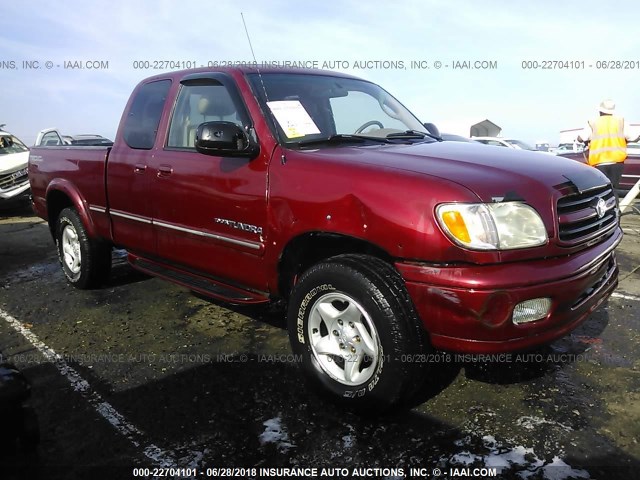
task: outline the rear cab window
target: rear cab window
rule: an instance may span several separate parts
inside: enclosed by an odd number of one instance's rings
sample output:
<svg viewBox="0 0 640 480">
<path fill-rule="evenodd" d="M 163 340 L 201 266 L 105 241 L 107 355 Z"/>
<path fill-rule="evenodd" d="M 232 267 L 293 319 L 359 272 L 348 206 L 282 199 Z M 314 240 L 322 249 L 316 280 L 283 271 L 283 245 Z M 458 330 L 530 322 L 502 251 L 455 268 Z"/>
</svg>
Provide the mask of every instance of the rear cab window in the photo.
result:
<svg viewBox="0 0 640 480">
<path fill-rule="evenodd" d="M 156 138 L 160 121 L 171 83 L 171 79 L 155 81 L 142 85 L 138 90 L 132 103 L 126 118 L 123 132 L 124 140 L 129 147 L 135 149 L 151 149 L 155 143 Z"/>
</svg>

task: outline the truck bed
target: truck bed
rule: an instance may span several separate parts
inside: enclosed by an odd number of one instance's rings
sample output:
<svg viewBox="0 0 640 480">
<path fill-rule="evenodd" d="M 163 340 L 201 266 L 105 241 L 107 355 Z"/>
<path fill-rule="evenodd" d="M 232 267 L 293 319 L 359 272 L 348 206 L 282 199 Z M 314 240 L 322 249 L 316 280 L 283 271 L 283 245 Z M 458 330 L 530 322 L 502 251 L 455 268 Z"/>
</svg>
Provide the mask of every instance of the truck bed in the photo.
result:
<svg viewBox="0 0 640 480">
<path fill-rule="evenodd" d="M 31 147 L 29 159 L 29 174 L 34 205 L 37 214 L 46 219 L 49 218 L 46 199 L 47 195 L 53 185 L 60 185 L 68 194 L 73 196 L 82 195 L 81 202 L 88 207 L 92 205 L 107 205 L 105 181 L 106 161 L 111 147 L 57 146 Z M 75 185 L 73 189 L 65 189 L 64 185 Z"/>
</svg>

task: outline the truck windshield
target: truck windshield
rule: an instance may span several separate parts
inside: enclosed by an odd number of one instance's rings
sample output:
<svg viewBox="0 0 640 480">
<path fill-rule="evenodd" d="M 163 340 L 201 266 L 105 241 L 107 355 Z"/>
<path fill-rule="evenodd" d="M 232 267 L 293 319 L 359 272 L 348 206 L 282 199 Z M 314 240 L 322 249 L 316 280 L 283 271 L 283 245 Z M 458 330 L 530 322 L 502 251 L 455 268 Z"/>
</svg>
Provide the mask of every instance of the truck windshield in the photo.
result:
<svg viewBox="0 0 640 480">
<path fill-rule="evenodd" d="M 0 155 L 3 155 L 17 153 L 28 151 L 28 148 L 19 140 L 15 136 L 11 135 L 0 135 Z"/>
<path fill-rule="evenodd" d="M 345 143 L 363 144 L 363 140 L 414 141 L 434 141 L 419 120 L 397 100 L 379 86 L 363 80 L 316 74 L 264 73 L 247 75 L 253 90 L 264 110 L 272 114 L 273 125 L 281 142 L 290 147 L 307 145 L 322 146 L 324 139 L 329 140 L 326 145 Z M 339 137 L 341 142 L 334 141 Z"/>
</svg>

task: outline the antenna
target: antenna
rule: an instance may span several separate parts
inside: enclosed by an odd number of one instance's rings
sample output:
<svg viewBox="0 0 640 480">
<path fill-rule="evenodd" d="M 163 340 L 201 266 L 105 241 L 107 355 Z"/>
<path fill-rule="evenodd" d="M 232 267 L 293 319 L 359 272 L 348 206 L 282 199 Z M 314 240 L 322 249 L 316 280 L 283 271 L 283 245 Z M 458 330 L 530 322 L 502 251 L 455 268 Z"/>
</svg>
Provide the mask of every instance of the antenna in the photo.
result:
<svg viewBox="0 0 640 480">
<path fill-rule="evenodd" d="M 268 95 L 260 71 L 252 45 L 249 34 L 244 17 L 241 11 L 241 16 L 245 31 L 254 61 L 258 75 L 265 97 L 266 101 L 269 102 Z"/>
<path fill-rule="evenodd" d="M 266 89 L 256 58 L 252 45 L 246 24 L 243 13 L 241 11 L 241 16 L 244 27 L 256 68 L 258 75 L 264 94 L 266 103 L 270 102 L 269 101 L 268 96 Z M 277 126 L 277 120 L 275 117 L 268 104 L 267 105 L 265 114 L 271 116 L 273 122 Z M 283 152 L 281 155 L 281 163 L 283 166 L 286 162 L 286 157 Z"/>
</svg>

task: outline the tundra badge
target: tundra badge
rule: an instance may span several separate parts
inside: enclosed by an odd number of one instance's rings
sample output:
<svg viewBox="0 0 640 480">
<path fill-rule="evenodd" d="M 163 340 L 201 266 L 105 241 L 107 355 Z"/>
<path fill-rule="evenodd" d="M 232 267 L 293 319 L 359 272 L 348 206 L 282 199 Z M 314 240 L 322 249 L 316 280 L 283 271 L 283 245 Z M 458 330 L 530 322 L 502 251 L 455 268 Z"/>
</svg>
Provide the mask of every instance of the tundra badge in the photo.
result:
<svg viewBox="0 0 640 480">
<path fill-rule="evenodd" d="M 262 227 L 235 221 L 227 219 L 220 218 L 216 218 L 214 219 L 216 223 L 227 225 L 233 228 L 261 235 L 263 231 Z"/>
</svg>

